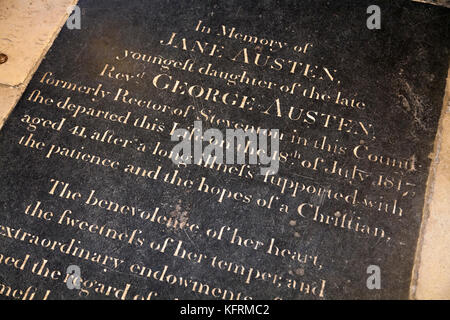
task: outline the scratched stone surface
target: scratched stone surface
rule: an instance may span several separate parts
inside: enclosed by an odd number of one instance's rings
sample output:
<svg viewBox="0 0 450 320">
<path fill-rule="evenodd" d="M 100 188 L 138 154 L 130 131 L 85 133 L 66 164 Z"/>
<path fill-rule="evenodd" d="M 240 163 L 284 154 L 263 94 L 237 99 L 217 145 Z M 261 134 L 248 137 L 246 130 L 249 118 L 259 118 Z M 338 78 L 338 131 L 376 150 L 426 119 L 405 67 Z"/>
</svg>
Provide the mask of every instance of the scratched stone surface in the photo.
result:
<svg viewBox="0 0 450 320">
<path fill-rule="evenodd" d="M 0 128 L 23 92 L 35 69 L 36 65 L 42 58 L 52 41 L 58 33 L 62 24 L 67 16 L 66 11 L 68 6 L 75 4 L 76 1 L 67 0 L 53 1 L 44 0 L 34 1 L 16 1 L 4 0 L 1 5 L 0 12 L 0 51 L 8 57 L 7 63 L 1 64 L 0 73 L 0 114 Z"/>
<path fill-rule="evenodd" d="M 63 28 L 0 133 L 0 245 L 2 257 L 14 257 L 24 264 L 23 270 L 0 262 L 0 282 L 14 288 L 37 287 L 37 299 L 50 289 L 49 299 L 115 299 L 114 295 L 94 292 L 93 288 L 71 291 L 61 279 L 52 280 L 39 274 L 39 267 L 47 260 L 43 269 L 59 270 L 63 279 L 69 265 L 79 266 L 82 278 L 127 290 L 124 295 L 128 299 L 154 291 L 162 299 L 217 299 L 212 288 L 258 299 L 405 299 L 409 296 L 411 276 L 421 221 L 431 153 L 440 116 L 448 66 L 448 9 L 403 1 L 381 1 L 381 30 L 369 30 L 366 26 L 368 1 L 357 2 L 299 1 L 276 2 L 226 1 L 207 5 L 199 1 L 86 1 L 80 1 L 82 26 L 79 31 Z M 279 145 L 286 157 L 272 183 L 265 182 L 255 166 L 231 174 L 195 165 L 177 167 L 167 157 L 155 155 L 158 141 L 161 149 L 170 150 L 175 144 L 168 134 L 175 120 L 182 128 L 192 127 L 194 120 L 206 120 L 205 114 L 257 127 L 279 129 L 287 136 Z M 120 62 L 125 50 L 182 61 L 193 60 L 196 67 L 210 63 L 218 70 L 240 75 L 245 70 L 251 77 L 277 83 L 276 90 L 238 83 L 230 86 L 223 79 L 175 68 L 165 70 L 154 64 L 128 59 Z M 182 82 L 255 98 L 253 102 L 243 107 L 191 96 L 155 86 L 155 77 L 160 74 L 173 89 L 175 78 Z M 117 214 L 100 207 L 85 204 L 93 189 L 96 197 L 143 210 L 178 221 L 201 226 L 195 231 L 174 229 L 127 214 Z M 29 100 L 35 90 L 61 104 L 70 96 L 72 103 L 113 113 L 128 119 L 127 124 L 91 116 L 86 112 L 75 117 L 73 111 Z M 280 85 L 299 83 L 301 88 L 335 96 L 340 92 L 365 104 L 365 108 L 312 99 L 304 95 L 280 93 Z M 120 87 L 132 96 L 192 111 L 184 118 L 113 100 Z M 170 178 L 175 171 L 185 180 L 190 179 L 197 188 L 203 178 L 218 190 L 252 196 L 248 204 L 239 196 L 220 201 L 220 195 L 172 185 L 162 180 L 166 173 Z M 67 209 L 71 217 L 126 234 L 125 240 L 108 238 L 104 235 L 57 223 Z M 243 34 L 279 41 L 282 48 L 270 50 L 266 42 L 256 44 L 216 35 L 223 25 L 234 28 Z M 118 168 L 94 165 L 67 155 L 73 150 L 119 161 Z M 43 83 L 44 75 L 91 87 L 90 95 Z M 63 199 L 51 193 L 52 179 L 69 183 L 72 191 L 81 193 L 81 199 Z M 89 138 L 96 132 L 103 134 L 109 130 L 133 142 L 126 148 Z M 123 171 L 128 163 L 153 170 L 161 167 L 160 179 L 150 179 Z M 173 255 L 179 240 L 186 251 L 205 254 L 207 262 L 193 263 Z M 367 158 L 368 154 L 408 160 L 406 169 L 381 165 Z M 221 58 L 191 49 L 195 40 L 224 47 Z M 214 257 L 246 267 L 242 275 L 211 266 L 210 258 Z M 264 246 L 257 250 L 230 243 L 235 228 L 243 238 L 263 241 Z M 381 289 L 367 289 L 367 268 L 371 265 L 380 266 Z M 130 81 L 100 75 L 106 64 L 117 66 L 115 71 L 134 76 Z M 37 124 L 34 131 L 24 122 L 27 116 L 53 121 L 54 129 Z M 159 276 L 146 277 L 135 273 L 131 265 L 145 266 L 159 272 Z M 52 211 L 54 215 L 50 222 L 31 215 L 38 202 L 43 211 Z M 152 124 L 164 124 L 164 130 L 143 129 L 134 125 L 145 117 Z M 229 226 L 222 241 L 206 236 L 207 229 L 218 229 Z M 275 246 L 292 252 L 283 257 L 268 253 L 271 239 L 276 239 Z M 209 116 L 203 127 L 226 129 L 226 121 L 213 122 Z M 74 247 L 91 251 L 91 260 L 77 257 Z M 204 33 L 194 30 L 200 20 L 216 32 Z M 306 256 L 306 264 L 289 259 L 293 251 Z M 306 53 L 292 52 L 295 45 L 305 47 L 306 43 L 314 44 Z M 154 249 L 168 238 L 173 240 L 164 253 Z M 31 133 L 34 140 L 46 143 L 42 150 L 29 146 Z M 79 135 L 68 130 L 77 126 L 85 127 L 86 139 Z M 299 136 L 308 138 L 307 146 L 288 142 Z M 258 206 L 255 200 L 272 198 L 271 207 Z M 175 42 L 178 47 L 160 45 L 168 42 L 173 32 L 177 33 Z M 256 54 L 268 62 L 265 67 L 253 64 Z M 60 153 L 46 158 L 51 146 L 60 147 Z M 361 159 L 356 158 L 354 148 L 367 151 Z M 306 188 L 293 194 L 296 181 Z M 335 190 L 331 197 L 314 190 Z M 148 146 L 145 153 L 136 149 L 137 144 Z M 316 211 L 323 217 L 322 223 L 313 218 Z M 331 149 L 320 146 L 324 136 Z M 246 47 L 249 61 L 239 52 Z M 170 281 L 188 279 L 188 285 Z M 282 191 L 281 186 L 289 181 L 290 188 Z M 322 71 L 316 73 L 308 69 L 316 67 Z M 281 210 L 282 204 L 289 208 L 287 213 Z M 199 283 L 210 287 L 199 290 Z M 115 265 L 114 257 L 124 262 Z"/>
</svg>

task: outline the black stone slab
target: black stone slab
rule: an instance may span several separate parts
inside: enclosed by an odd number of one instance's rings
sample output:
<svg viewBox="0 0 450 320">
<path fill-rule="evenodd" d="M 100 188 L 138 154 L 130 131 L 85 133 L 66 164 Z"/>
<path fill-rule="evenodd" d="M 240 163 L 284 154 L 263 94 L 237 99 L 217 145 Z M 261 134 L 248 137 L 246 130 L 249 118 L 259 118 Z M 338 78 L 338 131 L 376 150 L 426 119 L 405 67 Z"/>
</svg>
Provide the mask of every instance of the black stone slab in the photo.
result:
<svg viewBox="0 0 450 320">
<path fill-rule="evenodd" d="M 403 1 L 212 1 L 85 1 L 81 2 L 81 30 L 63 28 L 0 134 L 0 258 L 0 283 L 13 289 L 37 288 L 35 298 L 43 298 L 50 289 L 48 299 L 114 299 L 115 290 L 106 293 L 108 286 L 127 291 L 116 295 L 129 299 L 157 292 L 156 299 L 242 299 L 247 296 L 256 299 L 408 299 L 433 144 L 440 116 L 448 66 L 448 9 Z M 227 129 L 225 120 L 267 129 L 279 129 L 286 136 L 279 144 L 284 156 L 278 173 L 267 184 L 256 166 L 224 172 L 195 165 L 176 167 L 160 150 L 170 151 L 176 143 L 168 135 L 175 121 L 182 129 L 193 125 L 194 120 L 203 120 L 203 128 Z M 171 92 L 176 80 L 256 99 L 244 107 Z M 254 79 L 276 82 L 272 90 L 239 82 L 229 86 L 225 80 L 194 71 L 210 63 L 218 70 L 239 75 L 244 71 Z M 118 60 L 126 50 L 183 62 L 194 61 L 193 72 L 131 59 Z M 119 88 L 130 91 L 129 96 L 172 107 L 167 113 L 113 100 Z M 71 103 L 121 116 L 129 115 L 125 124 L 85 113 L 73 117 L 74 112 L 63 108 Z M 42 78 L 64 81 L 111 92 L 106 98 L 67 89 L 71 84 L 48 85 Z M 82 290 L 70 290 L 62 279 L 70 265 L 80 266 L 82 281 Z M 246 35 L 269 40 L 255 43 L 219 36 L 222 24 Z M 90 139 L 96 131 L 101 136 L 108 130 L 131 142 L 125 147 Z M 374 4 L 381 8 L 381 29 L 369 30 L 366 25 L 368 6 Z M 193 225 L 192 230 L 169 228 L 151 219 L 157 207 L 157 215 Z M 152 171 L 162 166 L 157 180 L 123 171 L 129 163 Z M 368 266 L 380 267 L 381 289 L 367 289 Z M 184 251 L 207 255 L 199 264 L 173 255 L 180 240 Z M 129 81 L 100 75 L 106 64 L 132 76 Z M 222 57 L 191 50 L 196 40 L 209 43 L 206 53 L 215 43 Z M 191 179 L 195 188 L 173 185 L 162 180 L 176 171 L 183 180 Z M 55 180 L 67 183 L 74 199 L 58 197 L 63 185 L 50 193 Z M 119 162 L 118 166 L 105 166 L 89 163 L 87 154 Z M 165 45 L 173 32 L 186 40 L 187 51 L 179 41 L 176 48 Z M 330 95 L 330 102 L 308 98 L 313 86 L 316 93 Z M 202 178 L 219 195 L 197 191 Z M 52 121 L 32 127 L 26 123 L 27 116 Z M 338 92 L 349 99 L 349 107 L 334 103 Z M 98 200 L 107 199 L 96 206 L 86 204 L 93 189 Z M 286 48 L 269 50 L 270 39 L 286 43 Z M 232 243 L 234 230 L 246 241 L 247 247 Z M 156 75 L 165 74 L 157 86 L 172 85 L 168 90 L 157 89 L 153 83 Z M 132 125 L 144 117 L 151 123 L 149 130 Z M 281 86 L 299 83 L 293 94 L 281 92 Z M 194 31 L 200 19 L 212 33 Z M 127 234 L 116 240 L 113 233 L 105 234 L 108 227 Z M 262 67 L 252 63 L 257 55 L 269 64 Z M 68 217 L 78 220 L 78 228 L 65 225 Z M 108 255 L 124 260 L 116 269 Z M 148 278 L 141 265 L 159 273 Z M 107 285 L 104 293 L 95 292 L 99 282 Z M 64 153 L 45 157 L 52 148 Z M 161 252 L 155 250 L 166 241 L 169 245 Z M 306 263 L 291 259 L 297 252 Z M 39 209 L 54 214 L 38 217 Z M 249 63 L 245 62 L 243 48 L 247 48 Z M 125 207 L 115 213 L 115 202 Z M 228 272 L 228 266 L 218 260 L 234 263 Z M 35 89 L 44 97 L 40 104 Z M 280 251 L 270 247 L 271 238 Z M 255 251 L 256 240 L 264 243 Z M 145 144 L 147 151 L 137 150 Z M 5 293 L 0 298 L 12 298 Z"/>
</svg>

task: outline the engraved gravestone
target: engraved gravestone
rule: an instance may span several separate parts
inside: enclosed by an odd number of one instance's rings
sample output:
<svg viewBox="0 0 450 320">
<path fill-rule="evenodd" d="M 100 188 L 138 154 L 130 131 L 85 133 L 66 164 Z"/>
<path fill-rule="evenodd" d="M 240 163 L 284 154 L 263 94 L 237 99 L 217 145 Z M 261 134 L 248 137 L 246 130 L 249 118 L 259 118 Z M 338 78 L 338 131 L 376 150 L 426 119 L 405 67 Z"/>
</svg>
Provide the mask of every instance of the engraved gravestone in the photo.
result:
<svg viewBox="0 0 450 320">
<path fill-rule="evenodd" d="M 78 3 L 81 14 L 80 28 L 63 28 L 0 133 L 0 268 L 1 298 L 11 298 L 9 288 L 23 299 L 346 299 L 408 298 L 421 221 L 430 159 L 441 110 L 448 65 L 448 9 L 403 1 L 234 1 L 206 3 L 202 1 L 125 1 L 83 0 Z M 279 152 L 271 152 L 279 163 L 278 173 L 261 175 L 259 165 L 208 161 L 174 164 L 172 150 L 178 142 L 170 139 L 176 129 L 186 129 L 193 138 L 213 127 L 226 134 L 226 129 L 241 129 L 251 132 L 279 129 Z M 368 6 L 376 4 L 381 12 L 380 28 L 367 28 Z M 256 150 L 240 145 L 248 158 Z M 201 120 L 202 132 L 193 123 Z"/>
</svg>

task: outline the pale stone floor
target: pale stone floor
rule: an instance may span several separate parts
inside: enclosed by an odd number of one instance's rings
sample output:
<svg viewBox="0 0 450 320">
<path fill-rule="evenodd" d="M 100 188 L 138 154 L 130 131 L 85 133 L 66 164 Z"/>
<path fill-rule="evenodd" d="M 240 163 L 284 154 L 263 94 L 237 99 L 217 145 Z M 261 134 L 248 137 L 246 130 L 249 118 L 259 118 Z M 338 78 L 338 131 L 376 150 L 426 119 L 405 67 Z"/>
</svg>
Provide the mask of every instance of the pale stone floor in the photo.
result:
<svg viewBox="0 0 450 320">
<path fill-rule="evenodd" d="M 0 127 L 14 107 L 40 62 L 67 18 L 67 8 L 78 0 L 2 0 L 0 8 L 0 52 L 8 55 L 8 61 L 0 66 Z M 450 79 L 447 79 L 447 85 L 444 109 L 437 137 L 430 178 L 428 184 L 427 198 L 424 213 L 424 222 L 419 247 L 414 278 L 418 279 L 413 286 L 411 292 L 411 299 L 450 299 L 450 158 L 450 106 L 449 102 L 450 90 Z"/>
</svg>

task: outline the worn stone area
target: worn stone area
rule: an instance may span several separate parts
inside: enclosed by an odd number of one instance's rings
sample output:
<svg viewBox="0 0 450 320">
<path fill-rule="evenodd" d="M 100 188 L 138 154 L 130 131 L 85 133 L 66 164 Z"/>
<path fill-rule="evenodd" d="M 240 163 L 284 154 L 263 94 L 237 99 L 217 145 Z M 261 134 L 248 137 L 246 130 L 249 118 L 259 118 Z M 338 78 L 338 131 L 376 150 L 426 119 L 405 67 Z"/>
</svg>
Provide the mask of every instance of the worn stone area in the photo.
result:
<svg viewBox="0 0 450 320">
<path fill-rule="evenodd" d="M 248 236 L 274 236 L 284 245 L 320 254 L 325 267 L 321 270 L 294 268 L 288 263 L 273 259 L 262 263 L 250 253 L 231 252 L 225 247 L 208 248 L 204 238 L 191 239 L 183 234 L 170 234 L 199 250 L 215 252 L 243 263 L 269 269 L 300 280 L 328 278 L 327 299 L 445 298 L 450 296 L 448 269 L 449 190 L 450 186 L 450 127 L 449 112 L 441 113 L 448 62 L 448 48 L 443 19 L 448 13 L 444 8 L 419 4 L 409 7 L 402 2 L 383 2 L 383 30 L 371 32 L 365 28 L 365 10 L 370 1 L 356 5 L 351 1 L 332 4 L 328 1 L 270 2 L 231 1 L 208 6 L 199 1 L 182 1 L 170 5 L 165 1 L 100 1 L 80 1 L 80 6 L 86 9 L 83 19 L 84 30 L 76 31 L 62 30 L 0 134 L 0 225 L 22 226 L 28 231 L 62 241 L 75 237 L 92 250 L 113 252 L 128 259 L 161 267 L 167 263 L 173 272 L 251 293 L 257 298 L 272 298 L 278 294 L 290 299 L 307 299 L 315 297 L 280 290 L 264 283 L 254 282 L 250 287 L 222 274 L 195 265 L 188 267 L 146 250 L 110 244 L 93 236 L 69 232 L 56 226 L 46 228 L 23 217 L 24 205 L 37 197 L 47 201 L 58 210 L 59 204 L 45 193 L 50 177 L 60 177 L 70 180 L 76 188 L 86 192 L 93 188 L 108 191 L 117 201 L 150 208 L 160 204 L 171 216 L 217 226 L 224 224 L 239 226 Z M 17 125 L 23 115 L 36 112 L 35 106 L 24 99 L 34 89 L 40 87 L 39 80 L 48 69 L 57 73 L 59 77 L 95 83 L 100 61 L 107 56 L 114 63 L 113 56 L 125 48 L 157 53 L 158 41 L 174 31 L 195 39 L 192 28 L 200 17 L 212 25 L 229 24 L 247 32 L 293 42 L 307 40 L 317 44 L 317 49 L 307 62 L 337 64 L 345 76 L 346 85 L 370 98 L 373 107 L 362 115 L 362 119 L 372 121 L 379 132 L 374 147 L 375 152 L 387 151 L 407 156 L 416 151 L 421 168 L 413 181 L 417 186 L 417 198 L 406 208 L 408 220 L 386 226 L 385 217 L 370 214 L 371 219 L 402 240 L 388 247 L 355 235 L 339 233 L 310 222 L 304 223 L 261 209 L 252 210 L 228 203 L 217 204 L 209 197 L 180 191 L 154 182 L 145 182 L 105 170 L 100 171 L 65 160 L 44 161 L 37 153 L 26 151 L 15 143 L 23 134 L 23 128 Z M 39 1 L 26 1 L 34 6 L 24 16 L 25 25 L 19 26 L 17 20 L 7 20 L 17 33 L 0 38 L 25 41 L 25 46 L 13 46 L 1 39 L 0 46 L 13 53 L 10 68 L 0 69 L 0 109 L 5 117 L 19 98 L 39 60 L 50 44 L 52 36 L 67 16 L 63 1 L 43 1 L 45 6 L 38 6 Z M 170 288 L 150 280 L 143 280 L 122 272 L 109 272 L 86 263 L 40 249 L 35 251 L 61 269 L 72 263 L 80 264 L 86 275 L 116 284 L 130 283 L 142 292 L 154 289 L 171 298 L 206 298 L 178 288 Z M 69 202 L 63 205 L 82 217 L 97 219 L 117 228 L 142 228 L 147 236 L 160 240 L 164 238 L 160 229 L 113 217 L 102 218 L 99 211 L 84 211 Z M 219 109 L 220 116 L 289 130 L 299 129 L 297 124 Z M 230 189 L 238 188 L 263 196 L 274 191 L 264 185 L 226 178 L 210 173 L 217 183 Z M 161 164 L 151 157 L 124 154 L 115 150 L 88 144 L 88 150 L 149 167 Z M 1 268 L 1 278 L 16 287 L 31 283 L 44 290 L 49 285 L 31 276 Z M 383 290 L 369 292 L 365 286 L 368 264 L 381 265 Z M 188 102 L 183 98 L 176 99 L 167 94 L 157 94 L 149 87 L 132 86 L 133 90 L 144 96 L 150 94 L 174 104 Z M 26 252 L 30 247 L 0 237 L 0 247 L 10 252 Z M 55 298 L 79 299 L 79 295 L 58 283 L 54 290 Z M 353 186 L 318 175 L 317 179 L 322 186 L 336 185 L 349 194 Z M 53 142 L 77 144 L 75 138 L 45 134 Z M 23 12 L 25 2 L 7 1 L 10 12 Z M 280 175 L 294 177 L 303 174 L 283 167 Z M 42 34 L 37 40 L 28 33 L 31 25 Z M 57 120 L 61 115 L 45 109 L 45 117 Z M 110 129 L 105 123 L 88 122 L 100 130 Z M 151 141 L 144 133 L 127 131 L 133 136 Z M 194 169 L 187 174 L 194 179 L 203 173 Z M 198 76 L 187 76 L 184 81 L 199 82 Z M 119 111 L 125 108 L 117 103 L 107 107 Z M 254 75 L 264 79 L 265 72 L 251 70 Z M 53 16 L 61 19 L 48 19 L 48 10 L 55 10 Z M 225 60 L 219 67 L 228 69 L 231 63 Z M 36 19 L 44 19 L 38 29 L 34 27 Z M 221 82 L 208 80 L 209 85 L 222 86 Z M 57 89 L 50 89 L 50 95 L 62 95 Z M 264 99 L 271 99 L 270 94 L 257 92 Z M 339 209 L 325 202 L 325 210 Z M 27 53 L 26 57 L 16 58 L 16 52 Z M 77 96 L 78 103 L 91 103 Z M 330 111 L 323 105 L 319 105 L 321 111 Z M 150 73 L 156 71 L 150 66 L 145 69 Z M 0 9 L 1 17 L 10 16 Z M 183 58 L 196 56 L 186 52 Z M 283 77 L 275 75 L 275 79 L 281 82 Z M 294 98 L 288 104 L 299 104 Z M 300 203 L 291 201 L 293 208 Z M 181 125 L 193 123 L 190 119 Z M 313 103 L 305 108 L 315 108 Z"/>
<path fill-rule="evenodd" d="M 433 162 L 431 170 L 431 175 L 428 186 L 429 195 L 426 201 L 426 206 L 424 215 L 425 219 L 422 229 L 422 236 L 416 262 L 416 271 L 415 275 L 417 282 L 413 282 L 412 297 L 419 299 L 429 299 L 446 300 L 450 298 L 450 278 L 448 275 L 450 272 L 450 255 L 444 253 L 450 252 L 450 199 L 449 195 L 450 185 L 450 106 L 449 102 L 450 90 L 450 79 L 448 78 L 441 123 L 436 140 L 435 151 L 433 155 Z"/>
<path fill-rule="evenodd" d="M 0 65 L 0 127 L 18 100 L 35 70 L 56 36 L 68 15 L 67 8 L 77 2 L 76 0 L 59 0 L 55 1 L 45 0 L 3 0 L 0 5 L 0 53 L 7 55 L 8 59 L 6 63 Z"/>
</svg>

